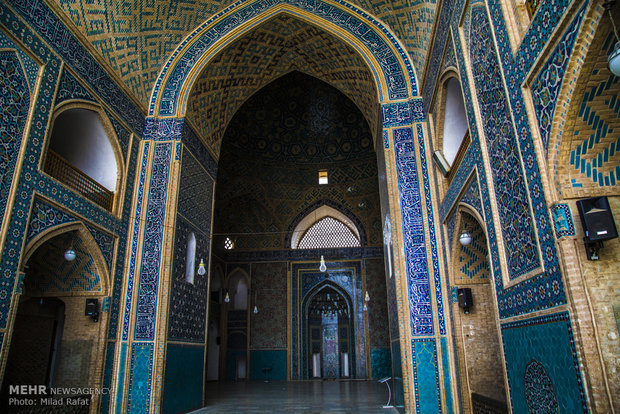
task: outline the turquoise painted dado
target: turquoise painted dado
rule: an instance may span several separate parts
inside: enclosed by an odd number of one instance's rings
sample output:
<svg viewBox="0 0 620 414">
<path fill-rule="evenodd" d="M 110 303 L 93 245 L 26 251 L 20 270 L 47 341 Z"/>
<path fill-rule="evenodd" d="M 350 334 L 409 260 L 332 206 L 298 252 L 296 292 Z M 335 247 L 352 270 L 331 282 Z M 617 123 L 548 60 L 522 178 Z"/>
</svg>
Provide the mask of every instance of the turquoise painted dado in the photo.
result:
<svg viewBox="0 0 620 414">
<path fill-rule="evenodd" d="M 169 344 L 167 348 L 163 403 L 163 413 L 176 413 L 189 411 L 198 408 L 202 406 L 202 394 L 203 374 L 205 363 L 205 351 L 203 347 L 197 346 L 177 345 Z"/>
<path fill-rule="evenodd" d="M 255 380 L 286 380 L 287 354 L 287 350 L 252 350 L 250 353 L 250 370 L 249 368 L 250 379 Z M 263 372 L 263 368 L 270 368 L 271 370 L 267 375 Z"/>
</svg>

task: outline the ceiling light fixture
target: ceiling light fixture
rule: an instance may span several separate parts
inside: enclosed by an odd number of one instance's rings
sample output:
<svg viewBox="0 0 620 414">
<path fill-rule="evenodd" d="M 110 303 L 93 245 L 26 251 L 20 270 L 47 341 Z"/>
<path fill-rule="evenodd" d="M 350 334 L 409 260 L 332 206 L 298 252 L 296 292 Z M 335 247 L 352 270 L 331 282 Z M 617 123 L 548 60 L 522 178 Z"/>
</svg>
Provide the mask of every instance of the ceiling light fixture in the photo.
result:
<svg viewBox="0 0 620 414">
<path fill-rule="evenodd" d="M 469 245 L 472 241 L 472 237 L 470 233 L 465 229 L 461 234 L 459 238 L 459 241 L 461 245 L 465 246 Z"/>
<path fill-rule="evenodd" d="M 324 258 L 324 256 L 321 256 L 320 265 L 319 270 L 324 273 L 327 270 Z"/>
<path fill-rule="evenodd" d="M 205 265 L 203 259 L 201 259 L 198 269 L 198 274 L 202 276 L 205 275 L 206 271 Z"/>
<path fill-rule="evenodd" d="M 612 25 L 616 43 L 612 52 L 608 57 L 608 63 L 610 71 L 616 76 L 620 76 L 620 40 L 611 11 L 612 7 L 615 5 L 615 1 L 608 1 L 603 4 L 605 9 L 608 13 Z"/>
</svg>

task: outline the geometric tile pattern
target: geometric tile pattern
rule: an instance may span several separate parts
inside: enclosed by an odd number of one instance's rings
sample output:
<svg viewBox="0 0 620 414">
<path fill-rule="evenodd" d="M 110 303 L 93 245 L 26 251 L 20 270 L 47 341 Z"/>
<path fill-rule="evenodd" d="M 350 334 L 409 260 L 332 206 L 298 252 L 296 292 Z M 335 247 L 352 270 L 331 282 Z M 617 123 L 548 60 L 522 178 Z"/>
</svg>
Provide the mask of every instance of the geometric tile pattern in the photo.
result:
<svg viewBox="0 0 620 414">
<path fill-rule="evenodd" d="M 61 224 L 83 221 L 55 207 L 40 199 L 35 197 L 33 202 L 26 239 L 26 244 L 32 241 L 33 238 L 45 231 Z M 108 267 L 108 271 L 112 271 L 112 263 L 114 251 L 114 238 L 105 232 L 97 229 L 91 225 L 84 223 L 86 228 L 88 229 L 99 247 L 106 263 Z"/>
<path fill-rule="evenodd" d="M 500 319 L 534 311 L 551 308 L 566 303 L 566 299 L 552 232 L 536 157 L 533 146 L 529 123 L 520 86 L 546 44 L 569 2 L 565 0 L 542 3 L 531 25 L 515 55 L 508 39 L 508 31 L 503 20 L 501 4 L 495 0 L 489 0 L 488 4 L 495 29 L 494 34 L 496 38 L 500 61 L 504 68 L 515 128 L 518 135 L 521 153 L 523 155 L 525 174 L 530 183 L 529 197 L 536 213 L 533 217 L 537 227 L 538 240 L 547 272 L 528 279 L 507 289 L 503 285 L 498 246 L 489 196 L 489 188 L 484 174 L 480 175 L 479 185 L 486 224 L 491 258 L 499 307 Z M 440 209 L 442 219 L 446 217 L 469 177 L 473 168 L 477 167 L 478 171 L 486 171 L 481 155 L 476 122 L 469 125 L 472 142 L 447 192 Z M 470 86 L 467 74 L 461 73 L 461 84 L 468 114 L 475 114 L 472 97 L 475 92 Z M 464 56 L 469 47 L 464 48 L 459 41 L 454 44 L 458 61 L 464 61 Z M 454 17 L 451 23 L 453 32 L 459 30 L 460 18 Z M 459 17 L 465 1 L 459 0 L 455 10 L 459 11 L 454 15 Z M 433 85 L 427 86 L 432 93 Z"/>
<path fill-rule="evenodd" d="M 0 32 L 0 48 L 6 52 L 13 51 L 19 58 L 19 62 L 23 67 L 23 71 L 25 75 L 30 92 L 32 95 L 36 90 L 36 86 L 37 76 L 39 75 L 40 67 L 38 63 L 16 43 L 10 38 L 3 33 Z"/>
<path fill-rule="evenodd" d="M 232 3 L 232 0 L 210 0 L 206 1 L 188 0 L 173 2 L 166 0 L 156 0 L 146 3 L 124 3 L 122 7 L 117 7 L 117 2 L 113 0 L 103 0 L 96 3 L 82 0 L 60 0 L 59 5 L 78 30 L 102 57 L 111 68 L 142 104 L 146 103 L 157 75 L 165 59 L 174 49 L 195 27 L 220 10 Z M 423 70 L 427 44 L 431 34 L 436 0 L 418 1 L 412 2 L 400 0 L 357 0 L 352 2 L 385 22 L 405 44 L 408 53 L 419 71 Z"/>
<path fill-rule="evenodd" d="M 482 228 L 476 219 L 469 214 L 462 212 L 461 219 L 461 229 L 467 229 L 473 239 L 470 244 L 465 246 L 458 244 L 457 249 L 458 253 L 456 266 L 455 279 L 455 284 L 484 284 L 489 283 L 489 266 L 487 258 L 487 247 L 485 234 Z"/>
<path fill-rule="evenodd" d="M 47 296 L 57 294 L 61 295 L 70 292 L 102 292 L 100 276 L 94 261 L 82 239 L 73 231 L 56 236 L 47 241 L 37 249 L 29 259 L 27 265 L 25 284 L 26 291 L 29 296 Z M 64 252 L 71 245 L 76 253 L 76 258 L 72 261 L 64 260 Z"/>
<path fill-rule="evenodd" d="M 287 266 L 285 262 L 278 263 L 258 263 L 252 265 L 251 288 L 255 295 L 253 299 L 260 312 L 256 315 L 251 315 L 250 345 L 252 350 L 263 349 L 287 349 L 287 313 L 282 311 L 287 307 Z"/>
<path fill-rule="evenodd" d="M 458 10 L 454 15 L 460 15 L 458 11 L 463 9 L 464 0 L 442 1 L 437 20 L 437 28 L 433 43 L 427 46 L 426 57 L 428 64 L 428 71 L 425 75 L 422 96 L 424 100 L 424 107 L 429 109 L 433 95 L 433 91 L 437 82 L 438 78 L 442 73 L 439 69 L 443 59 L 445 46 L 449 45 L 453 42 L 447 43 L 447 40 L 450 34 L 450 25 L 453 20 L 452 18 L 454 10 Z M 416 65 L 419 71 L 421 66 Z"/>
<path fill-rule="evenodd" d="M 366 376 L 366 359 L 354 355 L 365 355 L 365 330 L 363 306 L 364 295 L 361 284 L 361 261 L 343 262 L 330 262 L 326 260 L 327 272 L 323 273 L 318 270 L 319 263 L 293 263 L 291 273 L 292 290 L 291 297 L 292 315 L 288 315 L 292 321 L 291 329 L 293 334 L 290 352 L 292 356 L 291 375 L 292 379 L 302 379 L 307 378 L 308 368 L 307 360 L 304 356 L 307 351 L 305 339 L 307 335 L 305 322 L 302 323 L 302 317 L 305 313 L 303 307 L 308 298 L 313 296 L 316 289 L 326 284 L 333 288 L 341 294 L 345 295 L 350 307 L 354 312 L 350 315 L 351 323 L 355 320 L 355 348 L 352 356 L 355 363 L 351 370 L 358 379 Z"/>
<path fill-rule="evenodd" d="M 211 230 L 211 223 L 213 195 L 213 179 L 190 152 L 186 147 L 184 147 L 182 161 L 180 184 L 178 199 L 177 211 L 209 238 Z"/>
<path fill-rule="evenodd" d="M 69 99 L 67 89 L 58 85 L 61 60 L 38 35 L 7 7 L 1 7 L 0 20 L 4 28 L 9 31 L 15 40 L 14 46 L 7 43 L 1 34 L 3 48 L 20 47 L 29 52 L 18 51 L 18 55 L 27 71 L 27 77 L 33 87 L 39 71 L 34 59 L 43 64 L 38 83 L 37 101 L 31 104 L 37 110 L 33 112 L 20 176 L 16 184 L 16 200 L 8 220 L 10 237 L 7 238 L 0 262 L 0 273 L 3 277 L 0 287 L 0 328 L 5 326 L 14 282 L 26 230 L 32 236 L 37 225 L 47 228 L 48 224 L 39 223 L 33 227 L 28 223 L 32 201 L 38 193 L 65 211 L 73 211 L 64 218 L 76 221 L 75 217 L 85 218 L 90 224 L 86 225 L 99 245 L 109 267 L 112 263 L 114 244 L 113 234 L 125 234 L 125 223 L 106 211 L 68 189 L 38 170 L 39 163 L 45 143 L 45 138 L 57 87 L 62 99 Z M 67 59 L 67 64 L 76 63 L 79 76 L 105 86 L 104 97 L 112 93 L 114 99 L 108 100 L 108 107 L 117 108 L 116 104 L 124 100 L 122 93 L 115 94 L 116 87 L 94 62 L 92 58 L 45 5 L 33 0 L 26 8 L 23 3 L 14 4 L 17 10 L 23 12 L 26 19 L 37 16 L 33 25 L 40 31 L 40 35 L 60 50 Z M 114 294 L 110 309 L 110 331 L 115 335 L 123 267 L 118 265 L 115 270 Z M 123 264 L 125 241 L 118 239 L 118 261 Z M 126 196 L 123 206 L 123 217 L 127 217 L 131 197 Z M 126 147 L 130 134 L 118 135 L 120 143 Z M 128 176 L 125 194 L 131 194 L 133 180 Z M 76 98 L 86 99 L 76 87 L 70 89 Z M 131 117 L 132 109 L 124 106 L 123 114 Z M 133 174 L 132 159 L 129 164 L 129 176 Z M 140 131 L 144 124 L 143 118 L 138 122 Z M 119 115 L 105 112 L 112 118 Z M 39 220 L 35 209 L 34 222 Z"/>
<path fill-rule="evenodd" d="M 319 164 L 353 160 L 373 156 L 372 133 L 365 118 L 354 103 L 336 88 L 318 79 L 294 70 L 274 81 L 250 97 L 232 119 L 227 127 L 226 138 L 230 147 L 267 160 L 293 162 L 297 164 Z"/>
<path fill-rule="evenodd" d="M 208 301 L 208 274 L 202 275 L 197 274 L 198 263 L 204 259 L 205 268 L 209 270 L 209 235 L 202 232 L 202 228 L 187 221 L 179 214 L 176 221 L 173 267 L 168 318 L 168 339 L 178 341 L 204 343 L 206 320 L 206 308 Z M 187 242 L 190 234 L 195 234 L 196 244 L 196 263 L 193 283 L 186 282 L 185 273 L 187 257 Z"/>
<path fill-rule="evenodd" d="M 473 75 L 478 93 L 480 108 L 494 181 L 498 209 L 502 232 L 506 247 L 506 254 L 508 265 L 508 275 L 512 280 L 539 267 L 539 257 L 535 233 L 531 219 L 530 208 L 525 180 L 521 167 L 520 156 L 513 130 L 509 107 L 501 81 L 501 70 L 492 42 L 492 35 L 485 8 L 475 6 L 472 10 L 472 39 L 470 55 L 473 66 L 478 68 Z"/>
<path fill-rule="evenodd" d="M 248 100 L 236 115 L 226 133 L 219 161 L 214 220 L 214 232 L 218 234 L 237 234 L 236 247 L 240 249 L 280 249 L 290 246 L 290 236 L 297 223 L 313 210 L 324 204 L 341 211 L 360 229 L 360 245 L 380 245 L 382 238 L 380 223 L 376 157 L 372 148 L 371 134 L 365 120 L 355 105 L 333 87 L 308 76 L 295 72 L 268 85 L 266 89 L 278 98 L 274 105 L 267 105 L 262 91 Z M 324 129 L 327 119 L 336 120 L 345 136 L 338 137 Z M 318 169 L 328 169 L 329 185 L 318 185 Z M 307 84 L 317 100 L 308 100 L 300 89 Z M 301 127 L 302 134 L 291 128 L 292 124 Z M 214 238 L 214 242 L 219 246 L 224 236 Z M 278 140 L 282 135 L 288 135 L 286 139 Z"/>
<path fill-rule="evenodd" d="M 0 51 L 0 95 L 2 102 L 0 106 L 0 215 L 4 216 L 13 177 L 14 170 L 23 136 L 30 104 L 30 94 L 26 77 L 17 54 L 12 51 Z"/>
<path fill-rule="evenodd" d="M 566 32 L 531 85 L 532 96 L 542 140 L 545 149 L 548 149 L 549 137 L 556 104 L 564 76 L 583 16 L 585 15 L 586 3 L 584 3 L 569 26 Z"/>
<path fill-rule="evenodd" d="M 387 317 L 387 305 L 386 282 L 385 268 L 383 260 L 379 259 L 374 259 L 370 260 L 365 260 L 366 270 L 366 289 L 371 299 L 368 305 L 368 309 L 369 341 L 371 349 L 376 348 L 388 349 L 390 340 L 389 334 L 389 321 Z"/>
<path fill-rule="evenodd" d="M 344 215 L 352 222 L 359 233 L 359 244 L 365 247 L 368 243 L 364 225 L 355 215 L 340 203 L 327 199 L 323 199 L 305 207 L 302 211 L 293 209 L 300 212 L 290 221 L 284 240 L 284 246 L 291 246 L 291 241 L 294 231 L 301 220 L 313 214 L 313 211 L 323 206 L 331 207 Z M 360 191 L 359 187 L 355 186 L 355 192 Z M 352 190 L 353 190 L 353 187 L 349 186 Z M 351 193 L 354 191 L 349 191 L 347 192 Z"/>
<path fill-rule="evenodd" d="M 568 311 L 501 325 L 505 358 L 512 408 L 513 412 L 549 412 L 553 406 L 559 407 L 559 412 L 588 412 L 587 399 L 583 384 Z M 544 411 L 537 411 L 536 408 L 544 408 Z"/>
<path fill-rule="evenodd" d="M 580 103 L 574 98 L 579 105 L 579 110 L 575 121 L 570 143 L 570 155 L 568 161 L 569 166 L 563 166 L 570 180 L 570 186 L 574 188 L 591 187 L 594 183 L 596 188 L 613 187 L 620 183 L 620 119 L 620 78 L 607 71 L 607 55 L 612 52 L 615 42 L 614 34 L 609 34 L 601 46 L 599 50 L 591 50 L 588 54 L 584 66 L 589 68 L 594 60 L 594 66 L 590 73 L 583 73 L 580 77 L 580 83 L 585 81 L 586 87 Z"/>
</svg>

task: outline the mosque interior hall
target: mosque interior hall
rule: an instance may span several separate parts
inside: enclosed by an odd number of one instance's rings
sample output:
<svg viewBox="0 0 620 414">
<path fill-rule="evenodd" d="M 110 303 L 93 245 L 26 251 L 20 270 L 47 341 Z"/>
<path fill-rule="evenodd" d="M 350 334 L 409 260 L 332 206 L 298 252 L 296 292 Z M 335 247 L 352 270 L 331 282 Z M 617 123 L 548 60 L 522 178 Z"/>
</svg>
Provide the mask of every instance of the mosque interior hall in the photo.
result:
<svg viewBox="0 0 620 414">
<path fill-rule="evenodd" d="M 0 1 L 0 409 L 2 413 L 200 413 L 472 413 L 612 413 L 620 411 L 620 244 L 616 221 L 620 215 L 620 2 L 605 0 L 4 0 Z"/>
</svg>

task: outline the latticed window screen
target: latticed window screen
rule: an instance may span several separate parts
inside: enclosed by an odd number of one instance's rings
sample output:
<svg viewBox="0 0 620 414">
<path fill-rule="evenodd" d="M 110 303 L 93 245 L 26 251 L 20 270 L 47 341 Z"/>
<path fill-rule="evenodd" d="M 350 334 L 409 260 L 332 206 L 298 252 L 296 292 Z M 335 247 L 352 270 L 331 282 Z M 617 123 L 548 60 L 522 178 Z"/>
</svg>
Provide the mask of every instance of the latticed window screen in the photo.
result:
<svg viewBox="0 0 620 414">
<path fill-rule="evenodd" d="M 298 248 L 324 248 L 347 247 L 356 247 L 360 246 L 359 240 L 349 227 L 340 221 L 331 217 L 325 217 L 310 226 L 299 243 Z"/>
</svg>

